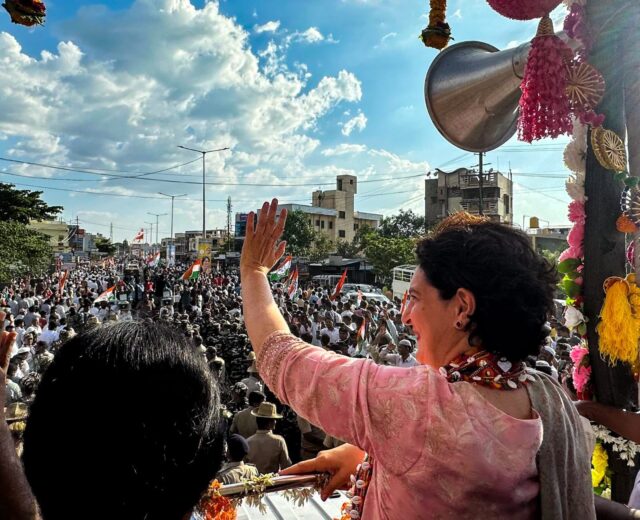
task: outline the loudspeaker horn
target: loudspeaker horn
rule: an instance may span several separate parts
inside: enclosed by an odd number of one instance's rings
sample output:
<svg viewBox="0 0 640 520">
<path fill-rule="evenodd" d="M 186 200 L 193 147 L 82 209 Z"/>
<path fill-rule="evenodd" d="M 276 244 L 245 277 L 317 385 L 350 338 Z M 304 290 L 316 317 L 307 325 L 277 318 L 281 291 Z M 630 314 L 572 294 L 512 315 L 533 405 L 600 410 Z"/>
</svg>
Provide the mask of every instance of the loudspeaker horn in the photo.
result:
<svg viewBox="0 0 640 520">
<path fill-rule="evenodd" d="M 531 44 L 527 43 L 515 48 L 502 51 L 484 42 L 470 41 L 453 45 L 438 54 L 431 65 L 426 77 L 424 91 L 427 108 L 434 125 L 445 138 L 457 147 L 472 152 L 487 152 L 500 146 L 510 139 L 516 132 L 521 93 L 520 86 Z M 575 44 L 563 32 L 557 35 L 570 45 Z"/>
</svg>

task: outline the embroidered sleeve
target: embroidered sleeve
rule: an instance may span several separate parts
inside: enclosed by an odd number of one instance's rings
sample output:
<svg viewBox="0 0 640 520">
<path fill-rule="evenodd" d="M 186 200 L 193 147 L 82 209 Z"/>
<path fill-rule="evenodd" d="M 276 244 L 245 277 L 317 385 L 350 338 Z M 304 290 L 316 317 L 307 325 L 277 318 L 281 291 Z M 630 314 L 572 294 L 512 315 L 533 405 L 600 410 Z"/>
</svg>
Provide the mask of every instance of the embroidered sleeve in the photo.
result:
<svg viewBox="0 0 640 520">
<path fill-rule="evenodd" d="M 309 345 L 288 333 L 276 332 L 267 338 L 257 360 L 258 369 L 266 383 L 282 402 L 287 404 L 298 414 L 330 435 L 356 445 L 370 453 L 392 471 L 400 472 L 416 463 L 422 450 L 422 442 L 414 442 L 416 435 L 424 435 L 430 409 L 427 396 L 439 391 L 441 382 L 447 387 L 446 381 L 434 371 L 424 366 L 409 368 L 388 367 L 377 365 L 370 360 L 350 358 Z M 398 442 L 402 438 L 408 442 Z"/>
</svg>

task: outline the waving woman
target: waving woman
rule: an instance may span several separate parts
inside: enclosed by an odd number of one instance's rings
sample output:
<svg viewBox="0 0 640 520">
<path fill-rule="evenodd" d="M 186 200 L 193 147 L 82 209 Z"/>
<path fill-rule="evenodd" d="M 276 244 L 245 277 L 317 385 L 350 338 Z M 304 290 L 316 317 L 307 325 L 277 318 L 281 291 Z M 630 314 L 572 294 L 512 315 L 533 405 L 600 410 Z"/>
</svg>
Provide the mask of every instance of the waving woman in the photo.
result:
<svg viewBox="0 0 640 520">
<path fill-rule="evenodd" d="M 299 414 L 328 433 L 365 451 L 369 458 L 362 466 L 349 512 L 353 518 L 477 518 L 479 514 L 487 518 L 595 518 L 590 479 L 590 458 L 577 412 L 553 379 L 525 370 L 523 359 L 537 353 L 544 338 L 543 327 L 552 305 L 556 271 L 532 250 L 525 235 L 508 227 L 459 213 L 445 220 L 434 234 L 422 240 L 416 248 L 419 266 L 413 278 L 403 320 L 417 335 L 419 366 L 410 369 L 377 365 L 366 359 L 352 359 L 313 347 L 292 336 L 274 301 L 266 274 L 284 252 L 285 244 L 279 242 L 287 215 L 274 202 L 264 204 L 255 223 L 250 214 L 241 262 L 243 304 L 247 329 L 256 353 L 258 368 L 267 385 Z M 344 447 L 345 458 L 359 454 L 354 448 Z"/>
</svg>

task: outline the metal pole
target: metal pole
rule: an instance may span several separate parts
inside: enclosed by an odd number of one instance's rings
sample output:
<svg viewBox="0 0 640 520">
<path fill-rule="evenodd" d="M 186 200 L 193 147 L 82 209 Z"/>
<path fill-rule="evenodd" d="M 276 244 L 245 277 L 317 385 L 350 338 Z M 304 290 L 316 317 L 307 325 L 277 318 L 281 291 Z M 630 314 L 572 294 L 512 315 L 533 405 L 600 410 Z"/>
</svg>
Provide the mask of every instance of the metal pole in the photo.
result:
<svg viewBox="0 0 640 520">
<path fill-rule="evenodd" d="M 484 215 L 483 208 L 483 164 L 484 152 L 480 152 L 479 155 L 479 215 L 482 216 Z"/>
<path fill-rule="evenodd" d="M 206 238 L 206 190 L 205 177 L 206 173 L 205 172 L 206 168 L 205 163 L 206 165 L 205 157 L 207 152 L 202 152 L 202 171 L 203 179 L 202 183 L 203 195 L 202 199 L 203 209 L 202 237 L 204 241 Z"/>
<path fill-rule="evenodd" d="M 206 174 L 205 157 L 207 153 L 229 150 L 229 148 L 227 147 L 211 150 L 201 150 L 190 148 L 180 145 L 177 147 L 187 150 L 195 152 L 202 154 L 202 174 L 203 178 L 202 182 L 203 186 L 203 212 L 202 237 L 204 241 L 206 234 L 206 181 L 205 176 Z"/>
<path fill-rule="evenodd" d="M 186 196 L 186 194 L 172 195 L 161 192 L 158 192 L 160 195 L 171 198 L 171 234 L 170 241 L 171 245 L 174 245 L 174 199 Z"/>
</svg>

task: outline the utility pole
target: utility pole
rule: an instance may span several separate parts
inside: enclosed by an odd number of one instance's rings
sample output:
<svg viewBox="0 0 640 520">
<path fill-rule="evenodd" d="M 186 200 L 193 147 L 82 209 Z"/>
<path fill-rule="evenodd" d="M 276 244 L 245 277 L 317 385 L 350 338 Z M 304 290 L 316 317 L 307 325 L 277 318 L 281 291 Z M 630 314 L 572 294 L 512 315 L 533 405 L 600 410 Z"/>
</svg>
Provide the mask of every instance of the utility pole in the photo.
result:
<svg viewBox="0 0 640 520">
<path fill-rule="evenodd" d="M 478 163 L 479 171 L 479 215 L 482 216 L 484 215 L 483 202 L 483 166 L 484 152 L 480 152 L 478 155 L 479 157 L 479 165 Z"/>
<path fill-rule="evenodd" d="M 187 150 L 195 152 L 202 154 L 202 222 L 202 237 L 204 241 L 206 238 L 206 163 L 205 158 L 208 153 L 218 152 L 230 149 L 227 147 L 211 150 L 202 150 L 190 148 L 180 145 L 177 147 Z"/>
<path fill-rule="evenodd" d="M 227 203 L 227 251 L 231 251 L 231 235 L 230 231 L 231 227 L 231 219 L 232 205 L 231 198 L 229 195 Z"/>
<path fill-rule="evenodd" d="M 171 245 L 174 245 L 174 226 L 173 228 L 174 220 L 174 199 L 186 196 L 186 194 L 175 195 L 171 195 L 160 192 L 158 192 L 160 195 L 171 198 L 171 234 L 170 241 Z"/>
<path fill-rule="evenodd" d="M 113 243 L 113 224 L 111 221 L 110 226 L 110 242 Z"/>
<path fill-rule="evenodd" d="M 153 249 L 153 222 L 148 222 L 146 221 L 144 222 L 150 226 L 149 238 L 150 236 L 149 242 L 152 249 Z"/>
<path fill-rule="evenodd" d="M 156 238 L 155 243 L 158 244 L 159 244 L 158 234 L 159 230 L 159 217 L 161 216 L 165 216 L 168 214 L 166 213 L 159 214 L 148 212 L 146 213 L 148 214 L 156 217 Z"/>
</svg>

